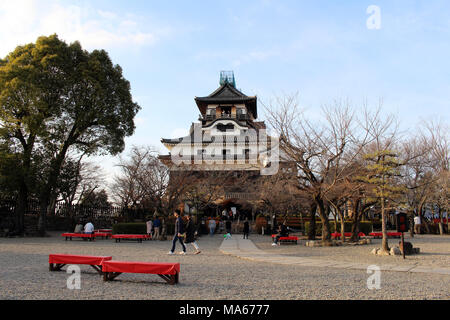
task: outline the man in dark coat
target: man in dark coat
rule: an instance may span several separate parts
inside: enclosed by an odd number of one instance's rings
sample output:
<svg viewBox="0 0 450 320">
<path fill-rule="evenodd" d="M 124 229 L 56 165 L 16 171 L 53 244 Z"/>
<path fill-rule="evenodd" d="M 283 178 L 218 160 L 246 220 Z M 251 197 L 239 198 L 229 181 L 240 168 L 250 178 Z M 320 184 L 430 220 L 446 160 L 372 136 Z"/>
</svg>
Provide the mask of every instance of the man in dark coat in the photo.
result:
<svg viewBox="0 0 450 320">
<path fill-rule="evenodd" d="M 198 254 L 201 252 L 197 243 L 195 240 L 196 233 L 197 233 L 195 224 L 193 220 L 192 221 L 191 216 L 189 213 L 187 216 L 186 233 L 185 244 L 190 243 L 194 246 L 195 250 L 196 250 L 194 254 Z"/>
<path fill-rule="evenodd" d="M 226 232 L 229 234 L 231 234 L 232 225 L 231 218 L 229 218 L 228 220 L 227 218 L 226 225 Z"/>
<path fill-rule="evenodd" d="M 172 248 L 170 252 L 167 254 L 172 255 L 173 255 L 175 250 L 177 240 L 178 241 L 179 241 L 183 247 L 183 251 L 179 253 L 185 256 L 186 252 L 186 248 L 183 242 L 182 234 L 184 233 L 184 226 L 183 221 L 180 215 L 180 210 L 177 209 L 174 214 L 175 218 L 176 218 L 175 225 L 175 230 L 174 237 L 172 243 Z"/>
<path fill-rule="evenodd" d="M 243 228 L 244 238 L 242 239 L 248 239 L 249 231 L 249 223 L 247 218 L 246 217 L 244 224 L 244 230 Z"/>
</svg>

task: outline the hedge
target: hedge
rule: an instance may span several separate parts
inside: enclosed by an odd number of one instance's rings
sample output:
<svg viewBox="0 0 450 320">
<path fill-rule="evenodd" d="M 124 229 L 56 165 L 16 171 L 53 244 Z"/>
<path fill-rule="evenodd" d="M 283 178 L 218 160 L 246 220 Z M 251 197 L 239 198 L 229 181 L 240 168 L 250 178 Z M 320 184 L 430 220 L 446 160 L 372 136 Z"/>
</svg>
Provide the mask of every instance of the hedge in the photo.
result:
<svg viewBox="0 0 450 320">
<path fill-rule="evenodd" d="M 146 234 L 147 232 L 147 228 L 146 223 L 118 223 L 112 226 L 112 233 L 115 234 Z"/>
<path fill-rule="evenodd" d="M 363 222 L 363 221 L 359 223 L 359 232 L 362 232 L 367 235 L 372 232 L 372 223 L 370 222 Z M 316 221 L 316 235 L 318 236 L 322 235 L 322 223 Z M 352 223 L 350 222 L 344 222 L 344 232 L 351 232 Z M 335 225 L 334 221 L 329 221 L 329 225 L 331 233 L 332 233 L 336 232 L 335 229 Z M 310 222 L 306 222 L 305 225 L 306 232 L 308 235 L 310 226 Z M 337 224 L 337 231 L 339 234 L 341 230 L 341 225 L 339 221 Z"/>
</svg>

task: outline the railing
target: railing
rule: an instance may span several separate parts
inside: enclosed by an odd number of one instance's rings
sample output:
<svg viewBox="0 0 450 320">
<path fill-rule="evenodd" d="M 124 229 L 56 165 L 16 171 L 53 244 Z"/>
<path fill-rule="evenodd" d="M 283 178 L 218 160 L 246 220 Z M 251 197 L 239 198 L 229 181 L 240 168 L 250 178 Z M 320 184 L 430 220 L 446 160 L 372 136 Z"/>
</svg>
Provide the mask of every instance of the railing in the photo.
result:
<svg viewBox="0 0 450 320">
<path fill-rule="evenodd" d="M 250 119 L 251 118 L 247 115 L 249 114 L 237 114 L 237 115 L 222 113 L 224 114 L 216 115 L 200 115 L 199 117 L 199 121 L 213 121 L 217 119 L 236 119 L 239 121 L 245 121 Z"/>
<path fill-rule="evenodd" d="M 74 205 L 63 203 L 58 203 L 50 214 L 59 217 L 81 217 L 79 216 L 95 218 L 109 217 L 109 218 L 122 216 L 126 215 L 136 217 L 144 216 L 144 212 L 149 211 L 141 208 L 132 208 L 111 206 L 109 207 L 98 207 L 78 205 Z M 16 201 L 12 200 L 4 200 L 0 200 L 0 216 L 13 216 L 17 205 Z M 27 208 L 25 214 L 30 215 L 39 215 L 40 210 L 38 201 L 30 200 L 27 204 Z"/>
</svg>

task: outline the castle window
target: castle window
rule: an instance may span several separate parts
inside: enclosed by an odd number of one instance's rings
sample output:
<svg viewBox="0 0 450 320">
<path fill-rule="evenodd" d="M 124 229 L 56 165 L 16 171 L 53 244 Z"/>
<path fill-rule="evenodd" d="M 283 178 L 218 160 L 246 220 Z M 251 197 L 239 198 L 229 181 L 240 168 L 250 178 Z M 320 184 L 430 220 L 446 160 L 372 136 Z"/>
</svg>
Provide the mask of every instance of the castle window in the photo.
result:
<svg viewBox="0 0 450 320">
<path fill-rule="evenodd" d="M 217 130 L 221 132 L 234 131 L 234 127 L 235 128 L 233 124 L 225 124 L 227 125 L 222 124 L 218 124 L 217 126 Z"/>
</svg>

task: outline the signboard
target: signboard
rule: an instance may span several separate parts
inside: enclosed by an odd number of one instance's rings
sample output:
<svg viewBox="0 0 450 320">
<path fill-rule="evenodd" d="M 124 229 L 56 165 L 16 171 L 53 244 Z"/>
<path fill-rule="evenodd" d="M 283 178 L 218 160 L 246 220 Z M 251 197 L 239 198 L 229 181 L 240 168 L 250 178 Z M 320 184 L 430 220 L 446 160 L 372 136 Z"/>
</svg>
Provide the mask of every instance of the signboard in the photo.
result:
<svg viewBox="0 0 450 320">
<path fill-rule="evenodd" d="M 408 232 L 409 228 L 408 218 L 406 214 L 404 213 L 400 213 L 396 215 L 397 223 L 397 232 Z"/>
</svg>

